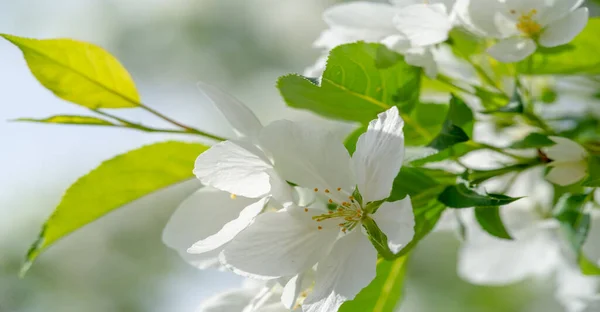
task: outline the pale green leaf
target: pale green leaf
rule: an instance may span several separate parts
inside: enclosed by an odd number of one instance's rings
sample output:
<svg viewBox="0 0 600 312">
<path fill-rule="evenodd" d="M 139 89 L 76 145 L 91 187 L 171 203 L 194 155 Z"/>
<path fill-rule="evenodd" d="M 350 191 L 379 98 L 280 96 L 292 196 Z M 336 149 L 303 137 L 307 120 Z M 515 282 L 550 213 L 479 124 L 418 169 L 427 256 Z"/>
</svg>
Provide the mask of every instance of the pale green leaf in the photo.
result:
<svg viewBox="0 0 600 312">
<path fill-rule="evenodd" d="M 67 190 L 58 206 L 45 224 L 39 237 L 28 253 L 24 271 L 30 266 L 39 253 L 60 239 L 89 223 L 124 205 L 160 189 L 193 178 L 192 170 L 196 157 L 209 147 L 203 145 L 179 142 L 161 142 L 139 148 L 115 157 L 100 164 L 97 168 L 80 178 Z"/>
<path fill-rule="evenodd" d="M 491 235 L 502 239 L 506 239 L 511 240 L 512 238 L 506 229 L 500 215 L 499 211 L 499 207 L 496 206 L 492 207 L 475 207 L 475 215 L 476 219 L 479 224 L 485 231 Z"/>
<path fill-rule="evenodd" d="M 140 99 L 133 80 L 127 71 L 116 58 L 102 48 L 92 44 L 69 39 L 52 39 L 42 40 L 25 38 L 4 34 L 0 35 L 21 49 L 31 71 L 40 83 L 59 97 L 66 100 L 92 109 L 103 108 L 129 108 L 139 106 Z"/>
<path fill-rule="evenodd" d="M 13 121 L 33 122 L 40 123 L 70 124 L 83 125 L 109 126 L 114 126 L 114 124 L 106 120 L 95 117 L 89 116 L 67 115 L 57 115 L 41 119 L 29 118 L 20 118 Z"/>
</svg>

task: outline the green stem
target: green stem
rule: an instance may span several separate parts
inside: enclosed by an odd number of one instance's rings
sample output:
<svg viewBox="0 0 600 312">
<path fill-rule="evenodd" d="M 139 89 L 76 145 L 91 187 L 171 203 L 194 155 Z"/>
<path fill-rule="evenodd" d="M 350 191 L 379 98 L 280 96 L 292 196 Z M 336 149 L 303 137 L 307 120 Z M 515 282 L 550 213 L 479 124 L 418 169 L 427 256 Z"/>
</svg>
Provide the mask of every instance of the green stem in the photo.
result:
<svg viewBox="0 0 600 312">
<path fill-rule="evenodd" d="M 146 132 L 163 133 L 187 134 L 190 135 L 199 135 L 218 141 L 225 141 L 226 139 L 218 136 L 207 133 L 194 129 L 191 130 L 187 129 L 181 130 L 167 129 L 153 128 L 145 126 L 141 124 L 132 122 L 109 113 L 104 112 L 97 109 L 91 109 L 96 113 L 103 116 L 111 118 L 120 122 L 122 125 L 113 125 L 113 127 L 125 128 L 129 129 L 133 129 Z"/>
<path fill-rule="evenodd" d="M 491 170 L 476 170 L 472 171 L 469 175 L 469 180 L 476 184 L 480 183 L 492 178 L 496 177 L 513 172 L 520 172 L 525 170 L 536 166 L 542 164 L 541 160 L 537 159 L 532 159 L 528 162 L 516 164 L 502 168 Z"/>
</svg>

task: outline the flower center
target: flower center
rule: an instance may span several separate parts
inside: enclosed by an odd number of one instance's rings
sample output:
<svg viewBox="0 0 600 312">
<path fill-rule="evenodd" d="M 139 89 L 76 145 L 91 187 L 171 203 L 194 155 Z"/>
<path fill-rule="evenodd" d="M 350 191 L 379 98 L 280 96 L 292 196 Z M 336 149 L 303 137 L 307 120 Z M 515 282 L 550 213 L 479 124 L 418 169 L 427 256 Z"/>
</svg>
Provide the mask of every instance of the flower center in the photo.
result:
<svg viewBox="0 0 600 312">
<path fill-rule="evenodd" d="M 518 17 L 516 26 L 519 31 L 525 35 L 532 38 L 537 37 L 541 33 L 542 29 L 542 25 L 537 22 L 534 18 L 538 13 L 536 9 L 533 9 L 528 12 L 522 14 Z M 517 14 L 516 10 L 510 10 L 511 14 Z"/>
<path fill-rule="evenodd" d="M 348 201 L 344 201 L 340 203 L 331 198 L 328 199 L 329 208 L 329 212 L 321 215 L 313 216 L 312 219 L 318 222 L 330 219 L 340 219 L 341 221 L 338 225 L 344 233 L 353 229 L 360 223 L 365 213 L 364 212 L 359 202 L 352 196 L 348 196 Z M 325 189 L 325 194 L 330 194 L 331 190 Z M 342 188 L 337 188 L 337 192 L 343 192 Z M 319 192 L 317 188 L 314 188 L 315 192 Z M 318 230 L 323 229 L 319 225 Z"/>
</svg>

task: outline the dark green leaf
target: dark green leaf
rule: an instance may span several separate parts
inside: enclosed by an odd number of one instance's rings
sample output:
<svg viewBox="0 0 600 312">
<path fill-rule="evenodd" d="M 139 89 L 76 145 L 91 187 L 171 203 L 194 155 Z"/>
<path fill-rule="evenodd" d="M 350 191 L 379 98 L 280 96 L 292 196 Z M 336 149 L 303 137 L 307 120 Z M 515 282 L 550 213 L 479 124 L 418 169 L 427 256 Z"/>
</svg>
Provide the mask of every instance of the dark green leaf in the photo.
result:
<svg viewBox="0 0 600 312">
<path fill-rule="evenodd" d="M 519 199 L 500 194 L 493 194 L 489 193 L 485 194 L 480 193 L 463 183 L 455 185 L 449 186 L 439 195 L 438 200 L 447 206 L 453 208 L 463 208 L 489 206 L 500 206 L 508 204 Z"/>
<path fill-rule="evenodd" d="M 473 114 L 470 108 L 460 99 L 453 95 L 450 104 L 448 112 L 440 134 L 429 143 L 428 146 L 441 151 L 454 145 L 463 142 L 469 141 L 469 135 L 472 134 L 473 124 Z"/>
<path fill-rule="evenodd" d="M 407 265 L 407 256 L 390 261 L 387 261 L 383 259 L 379 259 L 377 266 L 377 273 L 376 277 L 368 286 L 361 290 L 353 300 L 345 302 L 338 311 L 343 312 L 393 312 L 400 301 L 402 297 L 402 291 Z"/>
<path fill-rule="evenodd" d="M 506 239 L 511 240 L 512 238 L 506 229 L 501 219 L 499 211 L 499 207 L 496 206 L 492 207 L 479 207 L 475 208 L 475 215 L 476 219 L 481 227 L 487 232 L 491 235 L 502 239 Z"/>
<path fill-rule="evenodd" d="M 381 45 L 360 42 L 338 46 L 331 51 L 327 63 L 320 86 L 315 85 L 302 76 L 292 75 L 281 77 L 278 81 L 277 85 L 286 103 L 292 107 L 309 110 L 326 117 L 360 122 L 365 124 L 376 117 L 378 113 L 386 110 L 392 106 L 397 106 L 404 118 L 410 112 L 417 102 L 419 97 L 421 70 L 405 63 L 400 55 L 396 62 L 392 62 L 391 51 L 384 51 L 385 47 Z M 385 68 L 378 68 L 378 61 L 380 66 L 385 65 L 390 66 Z"/>
<path fill-rule="evenodd" d="M 508 147 L 514 149 L 519 149 L 540 148 L 554 145 L 556 143 L 550 139 L 546 135 L 538 133 L 531 133 L 523 139 L 519 141 L 515 142 Z"/>
<path fill-rule="evenodd" d="M 443 150 L 456 144 L 463 142 L 469 141 L 469 136 L 459 127 L 450 123 L 446 122 L 443 127 L 441 132 L 428 146 L 438 150 Z"/>
</svg>

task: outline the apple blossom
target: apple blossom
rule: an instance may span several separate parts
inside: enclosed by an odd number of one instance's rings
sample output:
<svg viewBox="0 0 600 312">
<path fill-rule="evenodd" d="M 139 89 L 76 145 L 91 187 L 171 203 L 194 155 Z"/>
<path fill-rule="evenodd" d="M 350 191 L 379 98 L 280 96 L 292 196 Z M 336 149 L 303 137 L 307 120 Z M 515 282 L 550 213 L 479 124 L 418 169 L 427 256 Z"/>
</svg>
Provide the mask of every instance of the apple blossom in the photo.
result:
<svg viewBox="0 0 600 312">
<path fill-rule="evenodd" d="M 545 152 L 548 158 L 553 161 L 548 164 L 551 168 L 546 177 L 546 179 L 556 184 L 564 186 L 572 184 L 581 180 L 587 175 L 588 165 L 587 159 L 588 157 L 588 152 L 579 144 L 569 139 L 555 136 L 548 137 L 557 144 L 547 148 Z"/>
<path fill-rule="evenodd" d="M 241 232 L 225 248 L 221 256 L 222 262 L 237 273 L 247 276 L 270 279 L 282 276 L 292 276 L 317 265 L 315 287 L 303 303 L 304 311 L 335 311 L 343 302 L 352 298 L 375 277 L 377 252 L 362 231 L 363 223 L 372 219 L 387 236 L 389 249 L 397 254 L 414 236 L 414 219 L 410 198 L 392 202 L 383 202 L 390 194 L 393 182 L 402 164 L 404 153 L 403 121 L 399 116 L 397 108 L 393 107 L 370 122 L 367 132 L 358 139 L 356 151 L 351 158 L 344 146 L 332 134 L 301 126 L 288 121 L 279 121 L 267 126 L 261 134 L 260 141 L 271 154 L 277 169 L 285 179 L 318 194 L 325 202 L 302 207 L 292 204 L 277 212 L 266 212 L 257 217 L 251 225 Z"/>
<path fill-rule="evenodd" d="M 491 37 L 499 40 L 496 44 L 489 48 L 488 53 L 497 60 L 508 63 L 521 61 L 536 51 L 538 45 L 544 47 L 556 47 L 570 42 L 575 36 L 581 32 L 587 23 L 588 17 L 588 9 L 580 6 L 584 0 L 470 0 L 465 20 L 472 30 L 484 37 Z"/>
</svg>

